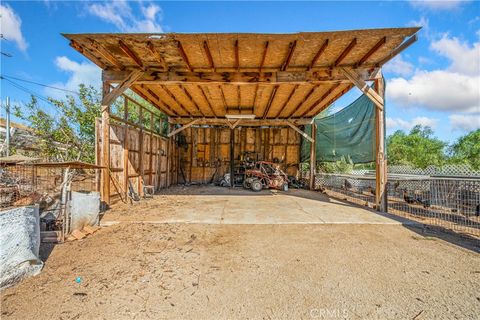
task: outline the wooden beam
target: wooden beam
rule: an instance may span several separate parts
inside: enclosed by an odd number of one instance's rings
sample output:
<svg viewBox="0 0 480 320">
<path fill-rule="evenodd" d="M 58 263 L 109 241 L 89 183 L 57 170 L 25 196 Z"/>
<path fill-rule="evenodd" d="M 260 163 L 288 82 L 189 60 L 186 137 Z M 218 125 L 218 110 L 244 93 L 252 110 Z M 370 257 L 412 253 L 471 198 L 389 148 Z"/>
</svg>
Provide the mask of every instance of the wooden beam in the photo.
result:
<svg viewBox="0 0 480 320">
<path fill-rule="evenodd" d="M 309 186 L 310 190 L 314 190 L 315 188 L 315 183 L 316 163 L 316 125 L 314 121 L 313 121 L 311 125 L 311 137 L 313 141 L 311 142 L 310 147 L 310 177 Z"/>
<path fill-rule="evenodd" d="M 298 110 L 309 98 L 313 93 L 315 89 L 315 86 L 312 86 L 311 88 L 300 102 L 297 104 L 296 108 L 295 108 L 288 114 L 287 118 L 289 118 L 293 116 Z"/>
<path fill-rule="evenodd" d="M 386 43 L 386 37 L 383 37 L 363 56 L 355 66 L 357 68 L 359 67 L 364 63 L 380 48 Z"/>
<path fill-rule="evenodd" d="M 180 85 L 180 88 L 187 97 L 189 99 L 196 109 L 201 116 L 205 116 L 200 109 L 198 105 L 188 91 L 183 85 Z"/>
<path fill-rule="evenodd" d="M 226 118 L 226 122 L 230 128 L 231 129 L 233 129 L 239 125 L 242 120 L 243 119 L 238 119 L 233 123 L 232 123 L 227 119 Z"/>
<path fill-rule="evenodd" d="M 169 116 L 178 116 L 178 114 L 169 106 L 165 103 L 155 94 L 149 89 L 148 89 L 142 85 L 137 85 L 133 87 L 132 86 L 132 90 L 144 99 L 152 104 L 162 111 L 164 113 Z"/>
<path fill-rule="evenodd" d="M 177 100 L 176 96 L 172 94 L 170 90 L 164 85 L 160 87 L 169 95 L 171 99 L 175 101 L 177 104 L 182 110 L 186 115 L 190 115 L 190 112 Z"/>
<path fill-rule="evenodd" d="M 102 69 L 105 69 L 106 67 L 105 63 L 103 62 L 99 59 L 89 50 L 81 45 L 77 42 L 73 40 L 70 41 L 70 46 L 77 51 L 86 57 Z"/>
<path fill-rule="evenodd" d="M 297 90 L 299 86 L 300 85 L 296 84 L 290 93 L 288 97 L 285 101 L 283 105 L 279 110 L 275 117 L 276 118 L 281 114 L 286 107 Z"/>
<path fill-rule="evenodd" d="M 316 54 L 312 60 L 312 61 L 307 69 L 309 71 L 314 67 L 320 57 L 323 53 L 327 47 L 329 43 L 329 39 L 326 39 L 319 49 Z"/>
<path fill-rule="evenodd" d="M 385 156 L 385 143 L 384 108 L 376 108 L 375 118 L 376 134 L 376 180 L 375 201 L 377 210 L 383 212 L 387 212 L 388 209 L 386 199 L 387 167 Z M 384 83 L 383 79 L 380 79 L 375 82 L 375 89 L 377 94 L 383 98 L 384 94 Z"/>
<path fill-rule="evenodd" d="M 291 128 L 297 132 L 302 136 L 309 141 L 309 142 L 314 143 L 314 141 L 312 137 L 308 136 L 305 132 L 301 130 L 294 124 L 289 120 L 286 120 L 287 125 L 291 127 Z"/>
<path fill-rule="evenodd" d="M 110 104 L 102 105 L 102 115 L 101 113 L 102 119 L 102 164 L 104 168 L 102 172 L 101 183 L 101 188 L 102 192 L 101 196 L 102 200 L 108 205 L 110 205 L 110 145 Z M 103 97 L 107 96 L 110 90 L 110 85 L 106 83 L 103 83 L 103 87 L 102 94 Z"/>
<path fill-rule="evenodd" d="M 145 73 L 141 70 L 133 70 L 135 71 L 131 71 L 128 75 L 120 84 L 107 94 L 103 96 L 102 103 L 103 106 L 109 105 L 117 98 L 127 89 L 140 77 Z"/>
<path fill-rule="evenodd" d="M 313 110 L 329 96 L 334 90 L 340 86 L 340 84 L 333 84 L 331 88 L 326 91 L 323 95 L 312 104 L 311 108 L 307 109 L 306 111 L 302 113 L 301 117 L 305 117 L 306 114 L 313 112 Z"/>
<path fill-rule="evenodd" d="M 207 57 L 209 63 L 211 68 L 215 73 L 216 69 L 215 71 L 215 65 L 209 48 L 208 43 L 207 41 L 203 41 L 203 47 Z"/>
<path fill-rule="evenodd" d="M 156 57 L 158 61 L 161 65 L 164 70 L 167 71 L 168 69 L 168 67 L 165 61 L 159 51 L 156 50 L 154 45 L 151 41 L 147 41 L 146 45 L 147 45 L 148 50 L 150 51 L 152 55 Z"/>
<path fill-rule="evenodd" d="M 316 91 L 320 89 L 320 88 L 318 85 L 316 88 L 315 86 L 303 100 L 300 105 L 298 105 L 297 109 L 294 114 L 300 111 L 305 104 L 306 106 L 306 104 L 308 100 Z M 300 116 L 301 117 L 303 116 L 303 112 Z"/>
<path fill-rule="evenodd" d="M 135 62 L 135 64 L 139 67 L 143 69 L 143 64 L 141 60 L 133 50 L 129 48 L 127 44 L 125 44 L 121 39 L 120 41 L 119 39 L 118 44 L 122 52 Z"/>
<path fill-rule="evenodd" d="M 237 92 L 237 100 L 238 110 L 240 114 L 241 112 L 241 95 L 240 86 L 236 86 Z"/>
<path fill-rule="evenodd" d="M 262 56 L 260 65 L 259 70 L 261 72 L 264 65 L 264 64 L 266 57 L 269 45 L 269 41 L 266 41 L 265 44 L 263 54 Z"/>
<path fill-rule="evenodd" d="M 306 117 L 307 117 L 309 113 L 313 118 L 315 116 L 322 111 L 330 106 L 331 104 L 342 96 L 352 88 L 353 86 L 354 85 L 350 84 L 348 86 L 339 92 L 325 103 L 321 106 L 320 110 L 313 112 L 313 110 L 307 113 L 305 116 Z"/>
<path fill-rule="evenodd" d="M 195 119 L 186 124 L 181 127 L 174 130 L 167 135 L 169 138 L 174 136 L 175 135 L 188 128 L 200 121 L 200 119 Z"/>
<path fill-rule="evenodd" d="M 357 43 L 357 41 L 355 37 L 344 50 L 341 54 L 336 60 L 333 66 L 336 67 L 340 65 L 340 64 L 343 60 L 348 54 L 354 48 Z"/>
<path fill-rule="evenodd" d="M 278 85 L 275 85 L 273 88 L 269 98 L 269 100 L 264 111 L 262 118 L 265 119 L 269 112 L 274 99 L 277 91 L 278 89 Z"/>
<path fill-rule="evenodd" d="M 382 97 L 376 93 L 374 89 L 373 89 L 352 69 L 342 68 L 342 70 L 346 76 L 350 79 L 352 83 L 356 86 L 379 108 L 383 110 L 384 105 L 384 101 Z"/>
<path fill-rule="evenodd" d="M 294 51 L 296 47 L 297 41 L 295 40 L 289 44 L 289 49 L 284 63 L 282 64 L 281 71 L 286 71 L 291 61 Z"/>
<path fill-rule="evenodd" d="M 164 84 L 197 83 L 222 84 L 226 83 L 237 85 L 251 85 L 256 83 L 275 84 L 291 83 L 296 84 L 308 83 L 317 84 L 332 82 L 338 82 L 349 83 L 350 81 L 341 70 L 344 67 L 336 67 L 313 71 L 288 71 L 266 72 L 208 72 L 156 71 L 148 69 L 142 77 L 136 81 L 136 83 L 147 84 Z M 121 82 L 130 71 L 103 70 L 102 75 L 102 80 L 113 83 Z M 370 72 L 375 66 L 365 64 L 355 71 L 365 80 L 374 80 L 378 77 L 375 72 Z"/>
<path fill-rule="evenodd" d="M 91 47 L 95 49 L 104 59 L 110 63 L 115 67 L 123 71 L 124 67 L 124 66 L 107 50 L 100 44 L 94 40 L 90 38 L 87 39 L 91 42 L 90 43 Z"/>
<path fill-rule="evenodd" d="M 235 40 L 234 48 L 235 56 L 235 68 L 237 71 L 238 72 L 240 68 L 239 57 L 239 42 L 238 40 L 239 39 Z"/>
<path fill-rule="evenodd" d="M 234 186 L 234 170 L 235 166 L 234 157 L 235 137 L 235 133 L 233 128 L 231 129 L 230 130 L 230 187 L 233 188 Z"/>
<path fill-rule="evenodd" d="M 262 126 L 281 127 L 285 127 L 289 126 L 284 119 L 242 119 L 241 126 Z M 195 118 L 198 120 L 197 125 L 222 126 L 226 126 L 230 127 L 229 123 L 227 123 L 227 118 Z M 191 118 L 181 117 L 169 118 L 170 123 L 175 124 L 189 124 L 192 120 Z M 291 118 L 290 122 L 298 126 L 301 125 L 309 124 L 312 122 L 312 118 Z"/>
<path fill-rule="evenodd" d="M 384 64 L 389 61 L 404 50 L 417 41 L 418 37 L 416 34 L 411 37 L 405 41 L 399 46 L 391 52 L 385 57 L 381 60 L 376 63 L 376 67 L 380 67 Z"/>
<path fill-rule="evenodd" d="M 219 88 L 221 94 L 223 105 L 224 103 L 225 113 L 226 113 L 228 109 L 228 107 L 225 96 L 223 91 L 222 86 L 217 87 Z"/>
<path fill-rule="evenodd" d="M 214 110 L 210 102 L 208 97 L 204 91 L 203 87 L 199 85 L 197 85 L 201 92 L 211 112 L 214 116 L 216 119 L 217 115 Z"/>
<path fill-rule="evenodd" d="M 187 66 L 188 70 L 193 71 L 193 69 L 186 54 L 180 41 L 177 41 L 177 47 L 184 61 Z"/>
</svg>

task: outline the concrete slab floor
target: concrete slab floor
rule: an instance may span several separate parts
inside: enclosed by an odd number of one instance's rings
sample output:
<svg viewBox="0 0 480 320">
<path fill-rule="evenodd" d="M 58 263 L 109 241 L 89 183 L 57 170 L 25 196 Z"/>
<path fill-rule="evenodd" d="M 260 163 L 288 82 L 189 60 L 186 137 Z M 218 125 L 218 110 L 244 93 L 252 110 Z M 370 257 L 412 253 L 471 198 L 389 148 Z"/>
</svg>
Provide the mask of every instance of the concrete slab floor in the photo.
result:
<svg viewBox="0 0 480 320">
<path fill-rule="evenodd" d="M 411 222 L 391 215 L 378 213 L 374 211 L 331 198 L 321 193 L 304 190 L 292 189 L 287 192 L 272 190 L 264 190 L 258 193 L 240 188 L 233 189 L 211 186 L 175 186 L 150 199 L 143 200 L 133 205 L 119 204 L 106 213 L 102 220 L 102 225 L 110 225 L 122 221 L 136 222 L 169 223 L 231 224 L 410 224 Z"/>
</svg>

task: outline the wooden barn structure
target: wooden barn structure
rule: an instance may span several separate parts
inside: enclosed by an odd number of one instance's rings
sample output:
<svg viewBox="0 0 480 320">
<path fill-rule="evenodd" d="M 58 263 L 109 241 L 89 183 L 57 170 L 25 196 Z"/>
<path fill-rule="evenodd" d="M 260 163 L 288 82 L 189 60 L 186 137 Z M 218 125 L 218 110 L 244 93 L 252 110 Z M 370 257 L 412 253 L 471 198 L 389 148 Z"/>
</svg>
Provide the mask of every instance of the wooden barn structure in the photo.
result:
<svg viewBox="0 0 480 320">
<path fill-rule="evenodd" d="M 97 163 L 105 167 L 101 180 L 102 199 L 108 204 L 115 197 L 126 197 L 129 186 L 134 185 L 141 194 L 145 183 L 160 188 L 184 181 L 193 182 L 208 182 L 216 175 L 233 170 L 235 160 L 245 151 L 255 152 L 262 155 L 263 160 L 279 160 L 291 175 L 298 170 L 301 138 L 315 143 L 315 124 L 311 136 L 304 133 L 301 126 L 312 123 L 313 118 L 355 86 L 371 99 L 376 106 L 376 205 L 381 210 L 386 210 L 382 199 L 386 182 L 386 163 L 384 149 L 384 85 L 381 68 L 387 62 L 416 41 L 417 28 L 391 28 L 329 32 L 304 32 L 292 34 L 245 34 L 241 33 L 169 34 L 64 34 L 72 47 L 102 69 L 103 92 L 102 117 L 97 123 Z M 169 133 L 161 136 L 154 129 L 162 119 L 138 104 L 139 121 L 130 120 L 128 106 L 121 116 L 112 114 L 110 105 L 129 88 L 152 104 L 168 117 Z M 315 165 L 315 148 L 311 147 L 310 183 L 313 188 Z M 127 106 L 130 98 L 124 97 Z M 373 89 L 368 83 L 374 81 Z"/>
</svg>

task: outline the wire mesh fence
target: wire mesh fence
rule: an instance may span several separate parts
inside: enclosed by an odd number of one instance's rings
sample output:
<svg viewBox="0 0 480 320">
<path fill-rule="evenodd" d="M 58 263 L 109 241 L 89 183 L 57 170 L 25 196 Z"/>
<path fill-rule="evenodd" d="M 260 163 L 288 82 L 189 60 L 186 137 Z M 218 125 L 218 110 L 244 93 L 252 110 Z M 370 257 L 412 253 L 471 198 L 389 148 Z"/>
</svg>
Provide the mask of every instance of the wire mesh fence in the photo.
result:
<svg viewBox="0 0 480 320">
<path fill-rule="evenodd" d="M 59 200 L 64 179 L 65 168 L 59 167 L 45 167 L 34 165 L 14 165 L 0 167 L 0 209 L 5 209 L 30 205 L 39 204 L 41 210 L 45 210 L 52 206 Z M 73 176 L 70 189 L 73 191 L 84 191 L 86 192 L 95 191 L 97 187 L 97 182 L 96 175 L 94 170 L 80 169 L 69 169 Z"/>
<path fill-rule="evenodd" d="M 389 169 L 387 187 L 386 189 L 388 212 L 397 215 L 421 222 L 425 224 L 440 226 L 458 232 L 480 237 L 480 176 L 468 175 L 461 176 L 445 175 L 438 171 L 439 175 L 429 175 L 417 170 L 415 174 L 407 173 L 392 173 Z M 374 172 L 364 170 L 346 174 L 319 173 L 315 177 L 315 185 L 317 189 L 323 190 L 335 197 L 372 208 L 374 207 L 376 187 Z"/>
</svg>

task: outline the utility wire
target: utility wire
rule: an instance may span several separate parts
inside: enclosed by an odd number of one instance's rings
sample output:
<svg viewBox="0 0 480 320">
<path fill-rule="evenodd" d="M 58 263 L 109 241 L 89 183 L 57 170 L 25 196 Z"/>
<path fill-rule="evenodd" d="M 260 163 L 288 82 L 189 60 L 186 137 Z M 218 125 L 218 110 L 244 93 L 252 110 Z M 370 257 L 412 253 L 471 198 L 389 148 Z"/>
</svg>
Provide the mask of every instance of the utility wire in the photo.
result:
<svg viewBox="0 0 480 320">
<path fill-rule="evenodd" d="M 11 79 L 18 80 L 16 81 L 21 81 L 33 84 L 40 86 L 58 90 L 61 91 L 62 91 L 79 95 L 79 93 L 75 91 L 70 90 L 52 86 L 36 82 L 28 80 L 15 77 L 11 76 L 4 75 L 0 75 L 0 78 Z"/>
</svg>

